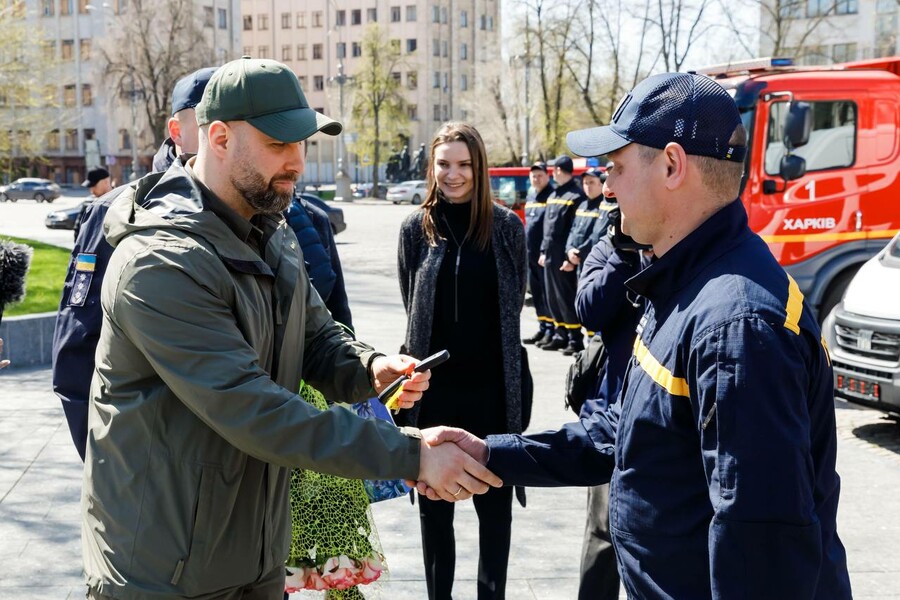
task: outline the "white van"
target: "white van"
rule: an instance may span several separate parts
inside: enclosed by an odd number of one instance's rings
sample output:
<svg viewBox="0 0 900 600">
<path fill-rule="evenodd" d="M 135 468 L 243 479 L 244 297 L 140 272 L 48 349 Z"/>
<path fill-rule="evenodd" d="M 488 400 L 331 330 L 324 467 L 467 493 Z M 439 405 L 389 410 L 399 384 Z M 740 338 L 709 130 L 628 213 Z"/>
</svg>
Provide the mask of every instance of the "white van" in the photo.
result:
<svg viewBox="0 0 900 600">
<path fill-rule="evenodd" d="M 896 234 L 882 251 L 865 263 L 851 281 L 841 302 L 836 305 L 823 324 L 823 333 L 830 348 L 835 377 L 835 394 L 851 402 L 874 408 L 900 416 L 900 234 Z"/>
</svg>

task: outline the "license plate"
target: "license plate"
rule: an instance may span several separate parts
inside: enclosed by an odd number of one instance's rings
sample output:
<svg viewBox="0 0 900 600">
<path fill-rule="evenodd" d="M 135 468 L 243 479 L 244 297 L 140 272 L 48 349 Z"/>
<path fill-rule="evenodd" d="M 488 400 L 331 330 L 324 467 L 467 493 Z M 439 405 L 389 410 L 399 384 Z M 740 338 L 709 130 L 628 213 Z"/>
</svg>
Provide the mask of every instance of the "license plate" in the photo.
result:
<svg viewBox="0 0 900 600">
<path fill-rule="evenodd" d="M 837 388 L 852 395 L 863 398 L 880 401 L 880 384 L 859 378 L 839 374 L 837 377 Z"/>
</svg>

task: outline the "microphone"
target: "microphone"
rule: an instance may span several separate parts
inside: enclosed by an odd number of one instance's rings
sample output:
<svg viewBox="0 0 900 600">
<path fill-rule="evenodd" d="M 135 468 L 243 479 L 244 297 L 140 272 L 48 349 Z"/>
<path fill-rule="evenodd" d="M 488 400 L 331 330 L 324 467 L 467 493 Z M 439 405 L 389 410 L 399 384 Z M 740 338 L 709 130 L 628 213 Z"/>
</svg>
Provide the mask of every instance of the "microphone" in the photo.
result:
<svg viewBox="0 0 900 600">
<path fill-rule="evenodd" d="M 0 321 L 2 321 L 2 316 L 5 306 L 12 303 L 21 301 L 25 294 L 25 279 L 32 259 L 33 249 L 29 246 L 13 242 L 9 240 L 0 240 Z"/>
</svg>

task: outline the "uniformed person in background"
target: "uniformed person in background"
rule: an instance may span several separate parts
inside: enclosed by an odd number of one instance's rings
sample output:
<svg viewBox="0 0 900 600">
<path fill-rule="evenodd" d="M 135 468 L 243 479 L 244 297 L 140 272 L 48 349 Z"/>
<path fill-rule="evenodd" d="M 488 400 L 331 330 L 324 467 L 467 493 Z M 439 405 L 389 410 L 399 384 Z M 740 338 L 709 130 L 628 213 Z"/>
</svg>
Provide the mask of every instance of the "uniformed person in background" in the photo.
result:
<svg viewBox="0 0 900 600">
<path fill-rule="evenodd" d="M 553 175 L 557 187 L 548 198 L 544 216 L 543 238 L 539 263 L 544 269 L 546 292 L 549 309 L 554 321 L 555 331 L 549 342 L 540 346 L 545 350 L 564 350 L 575 352 L 583 349 L 581 329 L 574 307 L 577 279 L 576 270 L 564 270 L 567 260 L 566 243 L 577 208 L 585 198 L 577 180 L 573 176 L 574 166 L 571 157 L 562 154 L 553 163 L 554 170 Z"/>
<path fill-rule="evenodd" d="M 543 238 L 543 218 L 547 199 L 553 191 L 546 163 L 539 161 L 531 166 L 529 179 L 531 184 L 531 189 L 525 207 L 525 230 L 528 271 L 528 283 L 539 326 L 535 334 L 522 340 L 524 344 L 545 344 L 550 342 L 554 332 L 553 320 L 547 304 L 544 280 L 544 269 L 539 263 Z"/>
</svg>

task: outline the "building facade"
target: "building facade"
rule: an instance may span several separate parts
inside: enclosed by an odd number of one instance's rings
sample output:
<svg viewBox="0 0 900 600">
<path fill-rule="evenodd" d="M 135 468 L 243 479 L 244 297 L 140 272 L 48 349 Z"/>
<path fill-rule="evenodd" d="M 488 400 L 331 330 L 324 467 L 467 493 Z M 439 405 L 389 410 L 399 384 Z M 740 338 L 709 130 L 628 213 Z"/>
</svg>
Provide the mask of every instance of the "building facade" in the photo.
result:
<svg viewBox="0 0 900 600">
<path fill-rule="evenodd" d="M 105 166 L 119 183 L 127 181 L 135 170 L 138 175 L 148 172 L 156 149 L 143 107 L 143 92 L 127 76 L 114 83 L 106 76 L 107 63 L 101 50 L 108 48 L 120 18 L 127 18 L 128 12 L 139 0 L 21 0 L 17 3 L 25 7 L 18 14 L 23 27 L 40 32 L 46 41 L 44 49 L 46 62 L 53 65 L 50 84 L 57 87 L 55 109 L 47 127 L 41 160 L 22 157 L 27 174 L 45 177 L 60 183 L 80 183 L 89 169 L 98 166 Z M 240 0 L 189 0 L 205 39 L 196 44 L 197 50 L 209 53 L 211 65 L 221 64 L 240 55 Z"/>
<path fill-rule="evenodd" d="M 898 55 L 898 16 L 900 4 L 895 0 L 767 0 L 761 10 L 760 56 L 770 56 L 774 54 L 795 58 L 798 64 L 815 65 L 824 65 L 855 60 L 878 58 Z"/>
<path fill-rule="evenodd" d="M 427 146 L 442 121 L 467 118 L 465 97 L 474 93 L 476 76 L 481 65 L 500 60 L 500 0 L 241 0 L 242 20 L 242 53 L 257 58 L 272 58 L 288 64 L 297 74 L 311 106 L 347 124 L 341 140 L 317 134 L 311 141 L 303 182 L 312 185 L 332 183 L 342 154 L 346 157 L 345 170 L 354 182 L 370 181 L 372 176 L 371 157 L 353 155 L 346 149 L 356 136 L 351 119 L 352 84 L 340 85 L 340 71 L 352 78 L 362 63 L 362 41 L 366 25 L 377 22 L 403 57 L 393 76 L 401 82 L 407 103 L 409 152 L 412 156 L 422 142 Z M 389 144 L 381 154 L 384 163 L 390 150 L 400 150 Z"/>
</svg>

